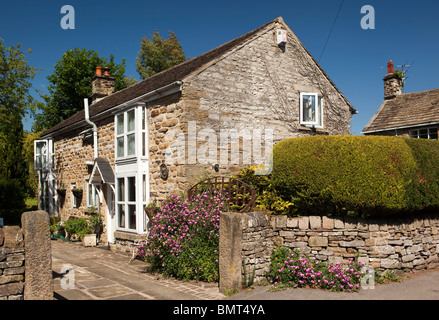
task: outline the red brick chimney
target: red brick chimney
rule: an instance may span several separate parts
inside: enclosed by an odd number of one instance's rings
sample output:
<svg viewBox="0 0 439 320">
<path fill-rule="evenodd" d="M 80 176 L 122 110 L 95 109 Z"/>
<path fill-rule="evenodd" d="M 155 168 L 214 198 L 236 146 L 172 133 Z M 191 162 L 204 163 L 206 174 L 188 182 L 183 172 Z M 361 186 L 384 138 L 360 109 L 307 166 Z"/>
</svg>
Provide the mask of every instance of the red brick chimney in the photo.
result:
<svg viewBox="0 0 439 320">
<path fill-rule="evenodd" d="M 111 68 L 107 67 L 101 68 L 103 67 L 97 66 L 95 74 L 92 79 L 92 94 L 90 98 L 92 104 L 107 96 L 111 95 L 114 91 L 115 82 L 115 78 L 111 76 L 109 72 Z M 105 72 L 102 76 L 102 69 Z"/>
<path fill-rule="evenodd" d="M 387 74 L 394 73 L 394 64 L 392 60 L 390 60 L 387 64 Z"/>
<path fill-rule="evenodd" d="M 394 73 L 394 64 L 392 60 L 390 60 L 387 64 L 387 75 L 383 78 L 384 84 L 384 99 L 386 100 L 390 100 L 396 98 L 397 96 L 402 94 L 402 90 L 403 86 L 402 80 Z"/>
</svg>

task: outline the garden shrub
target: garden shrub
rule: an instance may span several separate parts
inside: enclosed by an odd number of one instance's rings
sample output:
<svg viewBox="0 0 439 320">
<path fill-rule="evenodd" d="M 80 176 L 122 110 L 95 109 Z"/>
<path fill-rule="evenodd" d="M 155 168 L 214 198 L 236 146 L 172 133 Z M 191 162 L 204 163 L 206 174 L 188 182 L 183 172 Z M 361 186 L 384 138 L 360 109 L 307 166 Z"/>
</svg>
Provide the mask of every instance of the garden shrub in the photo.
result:
<svg viewBox="0 0 439 320">
<path fill-rule="evenodd" d="M 417 164 L 417 167 L 409 189 L 411 209 L 415 211 L 425 209 L 429 209 L 433 210 L 439 207 L 439 168 L 438 164 L 439 154 L 439 143 L 435 141 L 423 139 L 405 139 L 406 142 L 411 149 L 414 158 Z"/>
<path fill-rule="evenodd" d="M 292 202 L 299 213 L 305 215 L 348 214 L 360 214 L 364 216 L 409 213 L 416 212 L 430 208 L 437 208 L 439 204 L 439 188 L 438 184 L 439 170 L 435 165 L 439 150 L 438 142 L 413 139 L 405 139 L 394 137 L 372 136 L 319 136 L 288 139 L 280 142 L 274 148 L 273 170 L 270 178 L 273 188 L 283 200 Z"/>
<path fill-rule="evenodd" d="M 20 184 L 17 180 L 0 180 L 0 218 L 4 218 L 4 225 L 21 225 L 21 215 L 25 210 L 25 197 L 24 193 Z"/>
<path fill-rule="evenodd" d="M 256 202 L 258 208 L 275 214 L 298 215 L 355 215 L 370 216 L 402 214 L 410 214 L 437 210 L 439 206 L 439 167 L 436 162 L 439 157 L 439 142 L 430 140 L 377 136 L 315 136 L 287 139 L 275 145 L 273 153 L 273 172 L 267 176 L 255 176 L 255 167 L 242 169 L 235 177 L 253 186 L 258 192 Z"/>
<path fill-rule="evenodd" d="M 71 239 L 73 235 L 77 235 L 80 239 L 81 238 L 86 234 L 92 233 L 91 232 L 91 231 L 86 218 L 68 218 L 64 223 L 64 228 L 65 230 L 68 234 Z"/>
<path fill-rule="evenodd" d="M 300 256 L 299 251 L 296 249 L 292 252 L 288 247 L 278 247 L 272 254 L 269 269 L 264 272 L 273 289 L 281 289 L 287 287 L 301 288 L 306 287 L 317 288 L 335 291 L 359 291 L 362 277 L 361 273 L 361 269 L 364 265 L 353 259 L 350 260 L 346 267 L 341 264 L 343 263 L 329 264 L 319 261 L 315 258 L 307 258 Z"/>
<path fill-rule="evenodd" d="M 218 261 L 219 257 L 219 217 L 221 212 L 227 205 L 223 195 L 216 190 L 205 190 L 201 194 L 197 194 L 188 199 L 172 194 L 163 203 L 159 211 L 152 217 L 150 233 L 138 248 L 137 256 L 151 264 L 151 271 L 161 273 L 167 276 L 172 276 L 180 280 L 196 280 L 212 282 L 219 279 Z"/>
<path fill-rule="evenodd" d="M 294 207 L 294 203 L 289 200 L 285 200 L 273 187 L 271 183 L 270 175 L 255 175 L 256 166 L 252 166 L 241 170 L 231 177 L 242 181 L 250 185 L 256 192 L 256 206 L 258 210 L 273 212 L 280 214 L 286 214 L 291 215 L 298 209 Z"/>
</svg>

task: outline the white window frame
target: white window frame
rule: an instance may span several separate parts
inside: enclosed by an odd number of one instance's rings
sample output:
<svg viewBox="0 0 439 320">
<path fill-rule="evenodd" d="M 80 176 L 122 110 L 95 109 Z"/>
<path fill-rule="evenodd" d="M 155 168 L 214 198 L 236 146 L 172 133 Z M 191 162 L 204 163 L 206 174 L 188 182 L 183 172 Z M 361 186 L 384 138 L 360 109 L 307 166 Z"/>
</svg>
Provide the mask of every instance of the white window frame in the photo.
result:
<svg viewBox="0 0 439 320">
<path fill-rule="evenodd" d="M 115 215 L 111 218 L 115 231 L 143 234 L 147 233 L 148 221 L 144 208 L 149 202 L 149 152 L 147 108 L 144 104 L 137 104 L 127 108 L 116 114 L 114 119 L 115 145 L 115 185 L 114 204 L 113 208 Z M 126 136 L 131 133 L 135 133 L 135 154 L 126 156 L 127 147 L 127 140 Z M 128 201 L 128 177 L 135 177 L 135 201 Z M 127 113 L 132 111 L 134 109 L 135 117 L 134 121 L 135 131 L 126 131 L 128 118 Z M 117 157 L 117 138 L 123 137 L 124 143 L 124 156 Z M 134 208 L 128 206 L 134 206 L 135 210 L 135 221 L 136 225 L 135 229 L 130 227 L 129 222 L 129 209 Z M 117 119 L 122 116 L 124 120 L 124 130 L 118 134 L 117 129 Z M 124 179 L 125 187 L 124 186 L 125 200 L 119 198 L 120 179 Z M 120 221 L 122 207 L 125 212 L 125 225 L 121 228 Z"/>
<path fill-rule="evenodd" d="M 427 130 L 427 139 L 430 140 L 438 140 L 438 138 L 434 139 L 431 138 L 431 132 L 432 130 L 436 130 L 436 135 L 439 136 L 439 129 L 436 127 L 429 127 L 431 128 L 413 129 L 409 130 L 409 136 L 410 138 L 414 138 L 421 139 L 420 135 L 420 131 L 423 130 Z"/>
<path fill-rule="evenodd" d="M 77 204 L 78 205 L 76 201 L 76 198 L 72 192 L 72 204 L 73 208 L 77 208 Z M 74 189 L 75 187 L 76 189 L 76 184 L 71 184 L 70 190 Z"/>
<path fill-rule="evenodd" d="M 99 191 L 95 184 L 91 184 L 87 182 L 87 189 L 86 187 L 87 193 L 87 207 L 89 208 L 94 207 L 98 208 L 100 202 Z M 90 190 L 91 192 L 91 198 L 90 195 Z"/>
<path fill-rule="evenodd" d="M 300 110 L 299 114 L 300 118 L 299 120 L 300 124 L 305 126 L 317 128 L 323 128 L 324 126 L 323 120 L 324 108 L 324 100 L 322 96 L 317 93 L 307 93 L 303 92 L 305 93 L 300 93 Z M 305 121 L 303 120 L 304 114 L 304 96 L 314 96 L 316 106 L 315 113 L 315 121 Z"/>
<path fill-rule="evenodd" d="M 140 221 L 137 213 L 139 211 L 137 207 L 138 199 L 138 179 L 137 175 L 133 174 L 126 174 L 128 175 L 121 176 L 116 179 L 116 197 L 115 201 L 116 213 L 116 228 L 117 230 L 133 232 L 137 232 L 138 226 Z M 129 184 L 128 182 L 131 177 L 135 179 L 133 192 L 134 196 L 134 200 L 128 199 Z M 129 207 L 134 205 L 135 212 L 134 210 L 135 222 L 135 228 L 130 228 L 130 224 Z M 121 178 L 124 182 L 123 191 L 123 199 L 119 199 L 119 194 L 120 182 Z M 124 209 L 124 225 L 122 226 L 120 225 L 121 213 L 119 209 L 122 205 Z"/>
<path fill-rule="evenodd" d="M 34 169 L 37 170 L 44 170 L 47 168 L 48 158 L 48 140 L 35 140 L 34 143 Z M 40 144 L 43 144 L 43 147 L 39 148 L 36 146 Z M 42 150 L 42 152 L 37 152 L 38 150 Z"/>
<path fill-rule="evenodd" d="M 137 122 L 138 116 L 138 108 L 135 107 L 122 112 L 115 115 L 115 151 L 116 159 L 123 159 L 136 157 L 137 153 L 138 153 L 137 142 L 139 138 L 137 136 L 136 130 L 138 126 Z M 128 138 L 132 136 L 134 137 L 134 153 L 128 154 Z M 128 131 L 128 114 L 132 112 L 134 115 L 134 119 L 133 123 L 134 125 L 132 130 Z M 123 139 L 123 155 L 119 156 L 118 153 L 118 139 Z M 121 133 L 118 132 L 118 121 L 119 117 L 123 117 L 123 132 Z"/>
</svg>

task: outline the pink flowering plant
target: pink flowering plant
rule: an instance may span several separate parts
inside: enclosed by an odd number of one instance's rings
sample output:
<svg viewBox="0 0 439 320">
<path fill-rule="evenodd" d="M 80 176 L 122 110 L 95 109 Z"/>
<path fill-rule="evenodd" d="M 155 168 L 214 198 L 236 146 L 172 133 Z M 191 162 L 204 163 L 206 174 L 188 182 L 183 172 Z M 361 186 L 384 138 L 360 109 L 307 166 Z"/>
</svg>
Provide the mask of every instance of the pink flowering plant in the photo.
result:
<svg viewBox="0 0 439 320">
<path fill-rule="evenodd" d="M 329 264 L 319 261 L 315 258 L 308 259 L 300 256 L 297 250 L 292 251 L 288 248 L 284 247 L 280 247 L 275 250 L 271 257 L 271 263 L 268 270 L 266 270 L 265 274 L 273 289 L 281 289 L 287 287 L 301 288 L 305 287 L 325 289 L 333 291 L 347 291 L 352 292 L 360 290 L 361 278 L 361 269 L 364 265 L 351 258 L 346 267 L 340 263 L 334 264 Z"/>
<path fill-rule="evenodd" d="M 224 195 L 216 190 L 207 190 L 188 199 L 172 194 L 162 204 L 157 214 L 152 219 L 149 235 L 138 248 L 137 256 L 151 264 L 151 271 L 182 280 L 218 281 L 219 277 L 218 263 L 219 255 L 219 225 L 220 213 L 226 208 L 227 203 Z"/>
</svg>

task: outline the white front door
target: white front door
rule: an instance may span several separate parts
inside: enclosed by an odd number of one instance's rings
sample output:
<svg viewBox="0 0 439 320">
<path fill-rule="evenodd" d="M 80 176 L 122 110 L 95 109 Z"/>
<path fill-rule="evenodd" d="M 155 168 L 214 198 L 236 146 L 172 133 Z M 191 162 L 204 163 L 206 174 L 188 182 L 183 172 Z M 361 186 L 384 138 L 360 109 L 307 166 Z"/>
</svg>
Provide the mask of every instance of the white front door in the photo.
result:
<svg viewBox="0 0 439 320">
<path fill-rule="evenodd" d="M 107 223 L 106 227 L 108 242 L 112 244 L 115 240 L 114 236 L 114 232 L 116 229 L 116 217 L 115 213 L 114 196 L 114 191 L 113 186 L 109 185 L 110 184 L 105 184 L 105 201 L 107 206 L 106 219 Z"/>
</svg>

